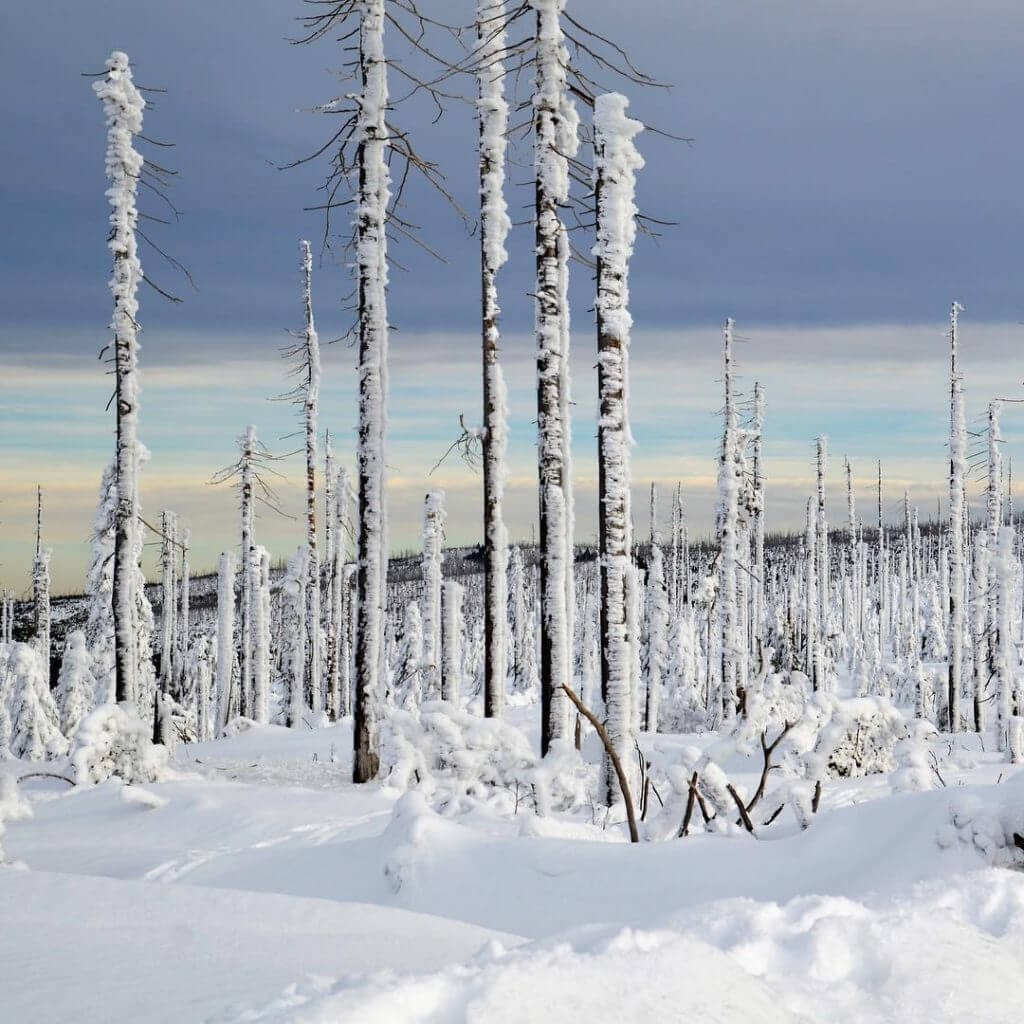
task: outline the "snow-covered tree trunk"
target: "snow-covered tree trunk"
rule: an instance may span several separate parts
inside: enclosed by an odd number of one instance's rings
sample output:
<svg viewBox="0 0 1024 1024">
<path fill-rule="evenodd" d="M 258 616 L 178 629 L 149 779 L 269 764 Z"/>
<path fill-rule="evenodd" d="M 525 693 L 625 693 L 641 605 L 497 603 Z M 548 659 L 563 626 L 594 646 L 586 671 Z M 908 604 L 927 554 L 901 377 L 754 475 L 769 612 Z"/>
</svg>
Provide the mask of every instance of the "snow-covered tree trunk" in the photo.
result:
<svg viewBox="0 0 1024 1024">
<path fill-rule="evenodd" d="M 145 103 L 133 82 L 129 59 L 125 53 L 114 51 L 106 61 L 106 77 L 92 86 L 104 106 L 107 128 L 106 172 L 110 185 L 106 194 L 111 207 L 108 247 L 114 260 L 110 287 L 114 304 L 112 322 L 115 380 L 116 439 L 114 480 L 117 498 L 115 517 L 112 600 L 115 635 L 115 699 L 119 702 L 139 700 L 138 680 L 139 646 L 136 634 L 138 521 L 138 473 L 140 462 L 138 435 L 138 286 L 143 276 L 135 238 L 138 216 L 136 198 L 144 161 L 134 146 L 134 138 L 141 133 Z"/>
<path fill-rule="evenodd" d="M 443 491 L 431 491 L 425 496 L 424 511 L 422 567 L 424 589 L 423 602 L 424 692 L 428 699 L 436 699 L 440 692 L 443 576 L 442 567 L 446 519 Z"/>
<path fill-rule="evenodd" d="M 337 721 L 338 669 L 338 628 L 337 599 L 339 585 L 337 547 L 337 516 L 338 510 L 336 494 L 337 475 L 330 433 L 328 429 L 325 434 L 324 501 L 324 567 L 322 595 L 324 640 L 324 675 L 325 709 L 330 720 Z"/>
<path fill-rule="evenodd" d="M 255 474 L 254 461 L 258 443 L 256 427 L 250 424 L 238 441 L 240 452 L 239 497 L 240 501 L 241 543 L 239 566 L 239 580 L 240 650 L 238 659 L 240 667 L 240 678 L 239 682 L 241 710 L 243 714 L 250 714 L 253 695 L 252 649 L 253 645 L 251 577 L 248 568 L 255 545 L 254 526 L 254 492 Z"/>
<path fill-rule="evenodd" d="M 988 633 L 990 601 L 990 534 L 986 531 L 978 531 L 974 539 L 974 548 L 972 564 L 972 593 L 971 604 L 973 647 L 973 715 L 975 732 L 982 733 L 984 729 L 984 697 L 990 675 L 994 669 L 991 659 L 991 650 Z"/>
<path fill-rule="evenodd" d="M 320 618 L 320 565 L 318 555 L 316 519 L 316 477 L 319 399 L 321 370 L 318 336 L 315 326 L 312 299 L 312 258 L 310 242 L 304 240 L 300 243 L 303 275 L 303 302 L 306 321 L 303 336 L 306 364 L 308 369 L 303 406 L 305 434 L 306 476 L 306 543 L 308 550 L 306 593 L 306 624 L 305 690 L 308 705 L 315 716 L 322 711 L 323 675 Z"/>
<path fill-rule="evenodd" d="M 482 319 L 483 399 L 482 461 L 483 465 L 484 557 L 484 716 L 500 717 L 503 711 L 507 671 L 508 632 L 506 619 L 508 546 L 502 506 L 506 476 L 507 424 L 507 392 L 499 357 L 499 307 L 495 276 L 508 259 L 505 244 L 511 225 L 504 194 L 508 107 L 504 92 L 507 11 L 505 0 L 478 0 L 476 22 L 477 37 L 480 182 L 480 215 Z"/>
<path fill-rule="evenodd" d="M 178 625 L 178 642 L 175 654 L 175 666 L 174 675 L 176 692 L 180 695 L 185 692 L 185 677 L 190 641 L 190 563 L 191 531 L 186 529 L 182 532 L 180 544 L 180 578 L 179 589 L 180 593 Z"/>
<path fill-rule="evenodd" d="M 453 581 L 449 580 L 444 583 L 442 593 L 442 608 L 440 693 L 441 699 L 458 706 L 461 697 L 463 665 L 463 611 L 464 587 Z"/>
<path fill-rule="evenodd" d="M 251 598 L 252 654 L 252 696 L 251 717 L 260 724 L 269 723 L 270 666 L 270 556 L 268 551 L 259 545 L 250 550 L 248 562 L 249 590 Z"/>
<path fill-rule="evenodd" d="M 335 719 L 349 715 L 351 708 L 351 688 L 353 620 L 354 605 L 352 583 L 355 566 L 349 562 L 350 541 L 354 534 L 351 506 L 352 489 L 348 470 L 343 467 L 338 472 L 335 494 L 336 519 L 334 553 L 334 611 L 335 635 L 328 640 L 335 655 L 336 669 L 329 682 L 331 697 L 331 715 Z"/>
<path fill-rule="evenodd" d="M 1008 732 L 1011 718 L 1016 712 L 1013 706 L 1014 684 L 1014 667 L 1011 663 L 1010 612 L 1013 590 L 1013 583 L 1017 568 L 1014 553 L 1015 537 L 1013 527 L 1003 526 L 999 528 L 998 543 L 993 568 L 997 602 L 997 630 L 994 661 L 996 692 L 996 728 L 998 749 L 1006 752 L 1009 748 Z"/>
<path fill-rule="evenodd" d="M 963 600 L 964 590 L 964 492 L 966 468 L 966 432 L 962 382 L 959 366 L 959 315 L 963 307 L 954 301 L 951 310 L 951 353 L 950 376 L 951 404 L 950 455 L 949 562 L 949 646 L 947 713 L 947 727 L 952 733 L 961 728 L 960 703 L 965 615 Z"/>
<path fill-rule="evenodd" d="M 817 604 L 819 625 L 819 664 L 815 668 L 815 680 L 816 688 L 824 688 L 823 665 L 824 641 L 828 635 L 830 603 L 830 572 L 828 526 L 826 513 L 825 478 L 827 467 L 827 438 L 821 435 L 817 440 L 816 470 L 817 478 L 816 562 L 819 592 Z"/>
<path fill-rule="evenodd" d="M 635 175 L 644 164 L 633 142 L 643 125 L 627 116 L 628 100 L 617 93 L 598 96 L 594 112 L 594 184 L 597 219 L 597 237 L 593 252 L 597 260 L 597 276 L 599 511 L 599 544 L 601 583 L 601 676 L 606 728 L 612 747 L 623 764 L 633 765 L 634 721 L 639 682 L 635 672 L 639 640 L 635 628 L 636 581 L 632 557 L 632 527 L 630 450 L 633 443 L 629 423 L 629 352 L 632 321 L 629 311 L 629 265 L 636 234 Z M 618 777 L 609 757 L 605 756 L 604 795 L 609 805 L 621 799 Z"/>
<path fill-rule="evenodd" d="M 541 752 L 546 754 L 552 741 L 568 735 L 568 700 L 560 687 L 571 679 L 573 573 L 573 511 L 569 409 L 569 376 L 568 239 L 559 209 L 569 197 L 569 163 L 578 150 L 578 117 L 567 87 L 568 54 L 560 21 L 566 0 L 528 0 L 536 15 L 534 117 L 535 211 L 537 372 L 540 593 L 541 615 Z"/>
<path fill-rule="evenodd" d="M 176 546 L 176 518 L 173 512 L 165 509 L 161 514 L 161 652 L 160 681 L 162 695 L 170 694 L 173 684 L 173 663 L 176 634 L 177 591 L 176 582 L 177 557 Z"/>
<path fill-rule="evenodd" d="M 755 381 L 754 395 L 753 449 L 752 456 L 753 486 L 753 511 L 751 533 L 753 562 L 752 573 L 753 600 L 752 615 L 754 649 L 758 656 L 759 663 L 763 661 L 764 648 L 766 571 L 765 552 L 765 486 L 762 456 L 763 429 L 765 404 L 763 386 Z"/>
<path fill-rule="evenodd" d="M 817 605 L 819 591 L 817 583 L 816 562 L 816 523 L 813 511 L 813 499 L 808 498 L 804 549 L 805 567 L 805 626 L 804 630 L 805 646 L 805 671 L 811 679 L 813 688 L 819 690 L 819 682 L 816 675 L 816 667 L 819 662 L 819 618 Z"/>
<path fill-rule="evenodd" d="M 220 556 L 217 601 L 217 637 L 216 692 L 218 711 L 216 732 L 220 736 L 233 716 L 236 703 L 234 691 L 233 670 L 235 661 L 234 646 L 235 599 L 234 589 L 235 561 L 233 553 L 225 552 Z"/>
<path fill-rule="evenodd" d="M 298 548 L 295 555 L 289 560 L 286 575 L 282 587 L 282 631 L 283 665 L 286 684 L 285 724 L 294 729 L 302 728 L 305 706 L 304 691 L 306 679 L 307 631 L 308 564 L 309 560 L 308 548 L 304 545 Z"/>
<path fill-rule="evenodd" d="M 385 456 L 388 355 L 387 283 L 388 279 L 386 227 L 390 189 L 387 155 L 389 149 L 387 63 L 384 51 L 385 0 L 359 0 L 359 50 L 360 90 L 356 120 L 359 183 L 355 210 L 358 307 L 359 381 L 359 409 L 357 458 L 358 531 L 357 542 L 353 782 L 360 783 L 375 779 L 379 766 L 378 707 L 383 688 L 385 669 L 384 631 L 386 618 L 388 561 L 385 486 Z"/>
<path fill-rule="evenodd" d="M 646 617 L 647 624 L 646 679 L 646 696 L 644 712 L 644 728 L 651 732 L 658 732 L 662 690 L 665 682 L 668 660 L 669 605 L 665 581 L 663 554 L 659 546 L 653 543 L 651 550 L 647 576 Z"/>
<path fill-rule="evenodd" d="M 739 464 L 737 413 L 734 392 L 733 338 L 734 322 L 731 318 L 726 321 L 724 333 L 724 388 L 725 396 L 722 444 L 719 461 L 717 527 L 719 549 L 717 606 L 721 663 L 721 706 L 724 717 L 729 720 L 735 715 L 737 696 L 737 664 L 741 644 L 745 645 L 745 638 L 740 637 L 737 589 L 739 496 L 742 470 Z"/>
</svg>

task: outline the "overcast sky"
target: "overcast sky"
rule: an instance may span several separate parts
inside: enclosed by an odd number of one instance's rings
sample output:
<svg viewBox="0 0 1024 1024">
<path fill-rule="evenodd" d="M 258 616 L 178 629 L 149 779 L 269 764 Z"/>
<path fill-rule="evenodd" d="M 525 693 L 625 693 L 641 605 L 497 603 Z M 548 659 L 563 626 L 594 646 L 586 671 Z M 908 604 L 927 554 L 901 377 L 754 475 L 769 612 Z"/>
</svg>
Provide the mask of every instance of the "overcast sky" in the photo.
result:
<svg viewBox="0 0 1024 1024">
<path fill-rule="evenodd" d="M 717 328 L 727 314 L 738 318 L 748 382 L 760 377 L 768 390 L 768 453 L 775 469 L 774 526 L 793 526 L 810 483 L 811 441 L 818 432 L 832 436 L 836 486 L 844 450 L 862 461 L 865 488 L 876 456 L 893 465 L 893 502 L 907 483 L 930 509 L 943 488 L 944 318 L 953 297 L 963 301 L 967 387 L 973 415 L 994 395 L 1021 391 L 1024 143 L 1017 125 L 1024 105 L 1024 4 L 992 1 L 861 0 L 849 3 L 635 0 L 628 17 L 610 0 L 570 0 L 570 9 L 622 44 L 672 90 L 631 91 L 638 116 L 693 143 L 643 136 L 642 206 L 676 225 L 640 245 L 634 269 L 637 472 L 691 487 L 698 528 L 709 526 L 717 402 Z M 159 232 L 159 242 L 190 267 L 200 291 L 192 292 L 144 248 L 142 259 L 157 281 L 180 291 L 187 302 L 171 307 L 144 290 L 142 435 L 154 452 L 142 494 L 148 512 L 170 503 L 192 517 L 202 562 L 232 541 L 230 499 L 205 485 L 211 471 L 230 460 L 233 438 L 252 420 L 284 451 L 289 412 L 265 400 L 281 388 L 275 356 L 285 328 L 299 324 L 297 239 L 322 232 L 316 186 L 324 168 L 276 169 L 322 143 L 331 123 L 303 110 L 341 90 L 331 73 L 346 58 L 337 43 L 292 47 L 299 2 L 56 0 L 7 12 L 0 42 L 0 209 L 0 583 L 24 587 L 31 531 L 30 494 L 37 480 L 49 491 L 56 580 L 71 589 L 81 577 L 95 491 L 111 437 L 102 368 L 95 360 L 109 320 L 101 110 L 81 72 L 98 71 L 113 47 L 131 54 L 139 83 L 166 88 L 146 117 L 146 134 L 176 142 L 174 151 L 151 151 L 181 171 L 172 197 L 184 216 Z M 476 241 L 458 216 L 417 191 L 407 212 L 449 262 L 440 266 L 402 243 L 394 254 L 410 270 L 393 274 L 396 544 L 415 544 L 421 492 L 439 480 L 451 491 L 453 540 L 475 539 L 479 480 L 458 463 L 427 476 L 461 412 L 475 414 Z M 515 422 L 513 532 L 528 537 L 531 519 L 530 228 L 525 222 L 512 239 L 512 261 L 502 281 Z M 474 129 L 471 110 L 457 103 L 437 126 L 415 105 L 396 115 L 447 173 L 456 198 L 472 210 Z M 593 479 L 590 278 L 581 268 L 573 292 L 581 504 Z M 339 345 L 328 351 L 323 418 L 351 452 L 353 352 Z M 324 338 L 342 332 L 350 281 L 343 261 L 329 250 L 316 270 L 316 299 Z M 529 168 L 510 168 L 514 217 L 527 221 Z M 266 522 L 265 535 L 280 553 L 299 540 L 296 524 Z M 469 18 L 470 0 L 423 0 L 445 19 Z M 581 532 L 593 528 L 582 508 Z"/>
</svg>

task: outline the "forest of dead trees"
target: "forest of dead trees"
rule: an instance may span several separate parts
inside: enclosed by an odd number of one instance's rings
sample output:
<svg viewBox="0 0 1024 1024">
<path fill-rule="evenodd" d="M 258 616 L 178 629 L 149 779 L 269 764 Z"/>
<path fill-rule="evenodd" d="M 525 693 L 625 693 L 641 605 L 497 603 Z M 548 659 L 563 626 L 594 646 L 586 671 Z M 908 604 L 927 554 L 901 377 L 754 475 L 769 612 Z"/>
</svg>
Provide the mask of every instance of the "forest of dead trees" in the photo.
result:
<svg viewBox="0 0 1024 1024">
<path fill-rule="evenodd" d="M 139 495 L 144 459 L 138 344 L 143 269 L 139 252 L 140 184 L 160 188 L 167 172 L 141 154 L 146 103 L 126 54 L 114 52 L 93 87 L 104 109 L 110 224 L 114 449 L 101 481 L 84 599 L 51 603 L 42 494 L 29 598 L 0 600 L 0 752 L 33 761 L 68 758 L 83 776 L 147 774 L 162 748 L 272 723 L 303 730 L 353 718 L 352 780 L 364 784 L 395 770 L 402 751 L 438 742 L 433 715 L 446 715 L 466 733 L 466 714 L 494 722 L 488 750 L 515 747 L 500 725 L 509 708 L 536 707 L 542 761 L 560 772 L 594 730 L 601 744 L 601 801 L 629 816 L 631 836 L 657 805 L 680 836 L 720 815 L 759 832 L 789 807 L 803 826 L 810 822 L 829 774 L 862 773 L 881 758 L 911 789 L 936 783 L 920 741 L 931 731 L 989 733 L 1008 761 L 1024 760 L 1022 552 L 1000 428 L 1002 400 L 991 395 L 984 431 L 968 432 L 960 359 L 962 307 L 950 305 L 948 343 L 949 433 L 933 440 L 949 453 L 948 518 L 924 524 L 912 494 L 893 495 L 883 465 L 853 466 L 819 437 L 808 470 L 806 530 L 790 537 L 773 532 L 762 435 L 771 422 L 770 388 L 739 392 L 731 319 L 722 334 L 722 413 L 714 536 L 699 544 L 688 520 L 685 481 L 651 483 L 649 509 L 634 509 L 630 422 L 630 262 L 639 231 L 650 230 L 635 201 L 647 126 L 632 116 L 626 93 L 657 87 L 613 41 L 590 32 L 563 0 L 478 0 L 474 25 L 445 26 L 426 0 L 341 0 L 311 4 L 302 43 L 339 47 L 338 65 L 354 64 L 348 93 L 324 106 L 338 126 L 318 156 L 328 161 L 323 205 L 352 254 L 357 409 L 330 409 L 330 421 L 358 426 L 353 464 L 337 458 L 320 408 L 321 364 L 314 309 L 324 301 L 309 241 L 296 246 L 295 330 L 284 387 L 300 418 L 306 499 L 293 550 L 281 566 L 260 542 L 256 508 L 278 509 L 274 484 L 284 465 L 251 428 L 239 423 L 238 457 L 215 478 L 237 494 L 238 532 L 224 539 L 217 575 L 191 576 L 191 535 L 170 509 L 144 514 Z M 473 100 L 479 129 L 479 243 L 481 402 L 479 425 L 463 424 L 454 445 L 480 461 L 483 517 L 478 548 L 447 548 L 445 494 L 428 488 L 423 504 L 422 556 L 393 560 L 388 529 L 387 447 L 389 342 L 390 238 L 417 233 L 402 198 L 412 177 L 444 193 L 442 170 L 422 157 L 390 89 L 395 79 L 441 106 L 459 89 Z M 514 236 L 506 198 L 507 144 L 515 134 L 532 154 L 535 274 L 537 543 L 511 542 L 503 509 L 510 416 L 501 361 L 502 271 Z M 569 346 L 591 332 L 599 403 L 597 432 L 598 540 L 596 551 L 576 538 Z M 638 746 L 639 734 L 717 731 L 746 737 L 763 751 L 764 777 L 753 798 L 743 798 L 710 757 L 662 780 Z M 593 281 L 592 311 L 581 308 L 570 328 L 569 279 L 576 272 Z M 146 583 L 140 562 L 147 533 L 161 543 L 160 579 Z M 423 70 L 415 75 L 387 59 L 393 38 L 418 50 Z M 877 476 L 877 507 L 856 506 L 853 473 Z M 846 507 L 829 508 L 825 485 L 843 474 Z M 983 516 L 971 516 L 970 493 L 981 475 Z M 776 782 L 784 754 L 795 779 Z"/>
</svg>

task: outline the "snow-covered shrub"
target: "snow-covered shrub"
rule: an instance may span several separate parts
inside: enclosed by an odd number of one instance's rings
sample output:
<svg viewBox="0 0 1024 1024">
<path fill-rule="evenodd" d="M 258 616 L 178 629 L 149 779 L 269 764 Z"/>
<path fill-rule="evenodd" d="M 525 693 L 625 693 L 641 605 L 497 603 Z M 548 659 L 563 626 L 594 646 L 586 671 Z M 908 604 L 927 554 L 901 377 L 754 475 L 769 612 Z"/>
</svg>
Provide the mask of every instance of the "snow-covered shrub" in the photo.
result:
<svg viewBox="0 0 1024 1024">
<path fill-rule="evenodd" d="M 63 757 L 67 751 L 67 742 L 60 730 L 58 712 L 49 689 L 39 653 L 28 644 L 18 643 L 11 648 L 5 670 L 6 682 L 3 689 L 9 694 L 10 736 L 10 749 L 13 756 L 35 761 Z"/>
<path fill-rule="evenodd" d="M 432 806 L 446 814 L 457 814 L 483 805 L 498 814 L 514 814 L 527 808 L 541 814 L 575 809 L 588 804 L 595 771 L 583 762 L 570 743 L 565 750 L 558 744 L 546 760 L 539 760 L 522 732 L 502 720 L 478 717 L 441 701 L 425 702 L 418 711 L 393 710 L 382 727 L 382 761 L 386 784 L 401 790 L 419 789 Z"/>
<path fill-rule="evenodd" d="M 151 727 L 136 716 L 127 705 L 102 705 L 83 720 L 75 736 L 70 758 L 77 785 L 99 784 L 115 776 L 126 783 L 150 783 L 160 781 L 168 775 L 168 753 L 166 747 L 151 743 Z"/>
<path fill-rule="evenodd" d="M 994 866 L 1024 868 L 1024 774 L 1018 774 L 1003 785 L 988 788 L 990 800 L 975 793 L 965 793 L 957 796 L 950 804 L 950 820 L 938 830 L 937 841 L 942 848 L 950 848 L 960 843 L 972 847 Z"/>
</svg>

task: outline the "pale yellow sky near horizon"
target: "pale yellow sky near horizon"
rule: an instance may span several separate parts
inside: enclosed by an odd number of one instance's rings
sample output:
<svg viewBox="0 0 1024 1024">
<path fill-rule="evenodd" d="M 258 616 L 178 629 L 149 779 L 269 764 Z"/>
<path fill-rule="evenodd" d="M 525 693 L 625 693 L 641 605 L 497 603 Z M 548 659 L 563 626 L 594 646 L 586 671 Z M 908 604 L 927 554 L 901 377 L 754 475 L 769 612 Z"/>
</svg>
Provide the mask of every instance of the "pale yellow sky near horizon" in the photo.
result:
<svg viewBox="0 0 1024 1024">
<path fill-rule="evenodd" d="M 830 436 L 829 494 L 831 522 L 845 520 L 843 456 L 853 461 L 856 495 L 865 521 L 874 521 L 875 459 L 883 459 L 887 513 L 895 520 L 905 487 L 927 520 L 947 490 L 948 344 L 939 325 L 836 328 L 738 328 L 741 386 L 748 390 L 758 378 L 766 390 L 765 452 L 769 529 L 799 529 L 813 481 L 814 437 Z M 289 407 L 265 400 L 286 387 L 280 359 L 243 359 L 244 339 L 154 336 L 143 341 L 141 436 L 153 455 L 141 478 L 144 516 L 154 523 L 165 506 L 192 530 L 195 569 L 212 568 L 220 551 L 237 543 L 233 494 L 208 482 L 215 471 L 234 459 L 234 437 L 253 421 L 274 451 L 294 451 L 300 439 L 279 440 L 296 425 Z M 109 456 L 113 425 L 104 408 L 109 382 L 93 358 L 52 354 L 45 344 L 29 345 L 16 361 L 0 355 L 6 397 L 0 415 L 0 587 L 26 592 L 33 548 L 36 484 L 44 488 L 44 542 L 54 549 L 52 572 L 55 592 L 82 590 L 100 475 Z M 450 544 L 478 542 L 481 477 L 453 455 L 431 475 L 430 471 L 455 435 L 460 412 L 472 423 L 480 416 L 476 339 L 404 334 L 393 341 L 389 500 L 393 549 L 418 548 L 423 493 L 441 487 L 448 495 Z M 661 484 L 661 520 L 667 522 L 670 487 L 682 480 L 694 534 L 705 534 L 712 526 L 720 403 L 720 330 L 636 331 L 632 359 L 634 519 L 638 536 L 648 535 L 647 489 L 652 478 Z M 536 514 L 531 340 L 519 336 L 505 341 L 512 424 L 506 514 L 512 538 L 529 540 Z M 970 426 L 978 428 L 991 397 L 1017 398 L 1022 376 L 1008 360 L 1024 327 L 964 322 L 962 351 Z M 592 540 L 596 530 L 595 376 L 590 332 L 574 333 L 574 439 L 578 541 Z M 355 411 L 354 357 L 350 348 L 326 348 L 320 429 L 331 428 L 338 463 L 352 464 Z M 259 540 L 281 557 L 302 541 L 302 523 L 265 513 L 258 523 Z M 285 508 L 299 510 L 302 460 L 295 456 L 280 466 L 288 479 L 278 482 Z M 1005 454 L 1012 457 L 1024 409 L 1010 404 L 1004 410 Z M 144 563 L 154 579 L 155 551 L 149 549 Z"/>
</svg>

